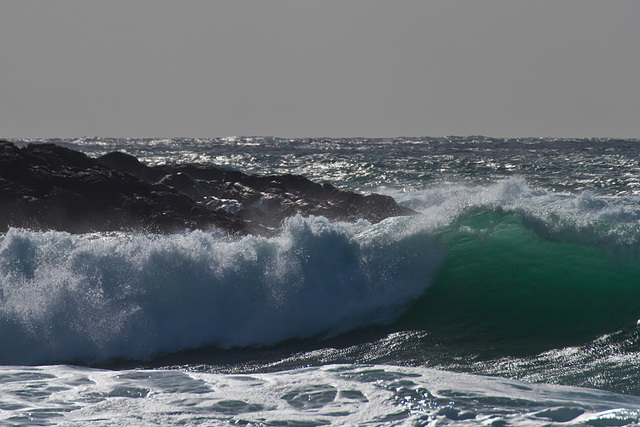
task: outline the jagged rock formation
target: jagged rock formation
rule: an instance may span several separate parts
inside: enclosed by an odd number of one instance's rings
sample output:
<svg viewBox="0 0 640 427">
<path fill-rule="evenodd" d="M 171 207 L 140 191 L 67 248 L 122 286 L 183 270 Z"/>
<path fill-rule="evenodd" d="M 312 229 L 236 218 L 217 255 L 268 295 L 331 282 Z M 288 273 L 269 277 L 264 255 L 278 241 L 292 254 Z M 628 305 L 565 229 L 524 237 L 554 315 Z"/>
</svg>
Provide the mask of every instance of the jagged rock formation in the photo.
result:
<svg viewBox="0 0 640 427">
<path fill-rule="evenodd" d="M 329 184 L 319 184 L 297 175 L 266 176 L 252 175 L 213 166 L 194 164 L 148 167 L 126 153 L 112 152 L 94 160 L 82 153 L 52 144 L 31 144 L 21 149 L 8 141 L 0 141 L 0 232 L 11 226 L 42 230 L 53 229 L 76 233 L 133 229 L 161 232 L 188 229 L 217 227 L 234 234 L 252 233 L 266 235 L 276 234 L 284 219 L 297 213 L 304 215 L 322 215 L 333 220 L 352 221 L 363 218 L 375 223 L 389 216 L 408 215 L 416 212 L 399 205 L 390 197 L 376 194 L 365 195 L 339 190 Z"/>
</svg>

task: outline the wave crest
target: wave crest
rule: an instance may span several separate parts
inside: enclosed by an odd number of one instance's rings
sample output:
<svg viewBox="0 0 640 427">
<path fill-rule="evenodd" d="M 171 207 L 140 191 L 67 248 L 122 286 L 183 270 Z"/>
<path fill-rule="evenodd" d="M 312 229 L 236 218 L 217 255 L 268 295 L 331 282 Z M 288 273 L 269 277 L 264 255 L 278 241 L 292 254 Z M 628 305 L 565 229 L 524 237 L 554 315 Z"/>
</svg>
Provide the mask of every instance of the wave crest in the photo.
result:
<svg viewBox="0 0 640 427">
<path fill-rule="evenodd" d="M 282 235 L 272 238 L 253 237 L 233 238 L 214 232 L 197 231 L 174 235 L 120 234 L 100 234 L 76 236 L 58 232 L 41 233 L 12 229 L 0 239 L 0 342 L 13 344 L 0 346 L 0 364 L 32 364 L 66 361 L 98 362 L 115 358 L 144 359 L 162 353 L 209 345 L 224 347 L 269 345 L 288 339 L 337 333 L 363 325 L 389 322 L 396 318 L 408 302 L 422 294 L 441 259 L 441 250 L 436 239 L 427 233 L 401 234 L 392 220 L 373 225 L 363 221 L 355 224 L 331 223 L 323 218 L 294 217 L 287 220 Z"/>
</svg>

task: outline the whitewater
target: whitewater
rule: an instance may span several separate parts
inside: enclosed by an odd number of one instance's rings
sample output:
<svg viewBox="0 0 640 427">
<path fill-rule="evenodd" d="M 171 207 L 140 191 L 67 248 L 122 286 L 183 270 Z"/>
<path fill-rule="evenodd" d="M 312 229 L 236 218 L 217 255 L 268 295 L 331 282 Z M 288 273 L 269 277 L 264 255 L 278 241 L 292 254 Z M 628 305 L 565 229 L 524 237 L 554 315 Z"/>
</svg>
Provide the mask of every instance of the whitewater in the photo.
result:
<svg viewBox="0 0 640 427">
<path fill-rule="evenodd" d="M 374 139 L 295 139 L 260 137 L 204 139 L 125 139 L 92 137 L 75 139 L 13 140 L 17 145 L 50 141 L 96 157 L 119 149 L 150 165 L 196 162 L 261 174 L 293 173 L 343 189 L 389 195 L 419 214 L 380 221 L 333 222 L 321 217 L 289 217 L 276 237 L 236 236 L 214 229 L 158 234 L 133 230 L 84 234 L 11 228 L 0 235 L 0 424 L 5 425 L 533 425 L 632 425 L 640 422 L 640 379 L 638 375 L 640 300 L 640 140 L 457 137 Z"/>
</svg>

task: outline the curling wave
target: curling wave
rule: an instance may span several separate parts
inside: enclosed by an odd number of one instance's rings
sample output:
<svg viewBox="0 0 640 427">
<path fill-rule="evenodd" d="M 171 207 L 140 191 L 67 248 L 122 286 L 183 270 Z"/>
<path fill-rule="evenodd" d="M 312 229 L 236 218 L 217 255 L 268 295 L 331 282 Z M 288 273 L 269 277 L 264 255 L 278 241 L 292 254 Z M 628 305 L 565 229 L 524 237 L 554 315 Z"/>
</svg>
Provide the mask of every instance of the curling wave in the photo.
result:
<svg viewBox="0 0 640 427">
<path fill-rule="evenodd" d="M 448 340 L 458 340 L 476 342 L 480 349 L 494 346 L 497 341 L 511 346 L 525 343 L 529 347 L 538 344 L 548 346 L 584 343 L 602 334 L 634 326 L 640 314 L 637 302 L 640 298 L 640 263 L 635 252 L 636 246 L 628 242 L 631 233 L 640 238 L 640 230 L 624 229 L 625 238 L 610 224 L 576 232 L 577 225 L 543 219 L 518 211 L 506 211 L 502 209 L 473 208 L 467 210 L 442 231 L 442 243 L 446 248 L 446 255 L 429 289 L 403 318 L 403 328 L 429 330 Z"/>
<path fill-rule="evenodd" d="M 394 331 L 423 331 L 440 343 L 470 343 L 470 353 L 493 351 L 506 355 L 510 348 L 535 353 L 555 347 L 585 344 L 603 334 L 634 328 L 640 312 L 636 302 L 640 299 L 639 224 L 640 201 L 636 198 L 610 198 L 589 194 L 560 194 L 532 188 L 520 179 L 510 179 L 486 186 L 447 185 L 393 196 L 423 215 L 390 218 L 374 225 L 362 220 L 354 224 L 327 221 L 321 217 L 293 217 L 286 220 L 281 235 L 274 237 L 231 237 L 218 231 L 159 235 L 122 233 L 77 235 L 12 229 L 0 237 L 0 364 L 29 364 L 64 362 L 97 363 L 117 359 L 145 360 L 161 354 L 209 346 L 224 348 L 269 346 L 293 339 L 332 336 L 364 326 L 387 324 Z M 434 341 L 430 339 L 416 347 L 414 360 L 425 360 Z"/>
</svg>

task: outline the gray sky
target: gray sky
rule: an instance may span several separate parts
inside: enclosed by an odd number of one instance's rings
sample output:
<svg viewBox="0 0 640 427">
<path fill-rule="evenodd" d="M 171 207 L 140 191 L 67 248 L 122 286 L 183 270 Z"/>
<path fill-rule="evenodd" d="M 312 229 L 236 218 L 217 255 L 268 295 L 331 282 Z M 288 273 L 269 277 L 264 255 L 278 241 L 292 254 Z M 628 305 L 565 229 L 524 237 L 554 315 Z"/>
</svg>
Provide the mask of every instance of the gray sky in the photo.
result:
<svg viewBox="0 0 640 427">
<path fill-rule="evenodd" d="M 565 0 L 389 0 L 268 0 L 177 1 L 154 0 L 2 0 L 0 7 L 0 137 L 68 137 L 91 136 L 136 137 L 204 137 L 262 135 L 290 137 L 312 137 L 485 135 L 490 136 L 625 137 L 640 138 L 640 0 Z"/>
</svg>

